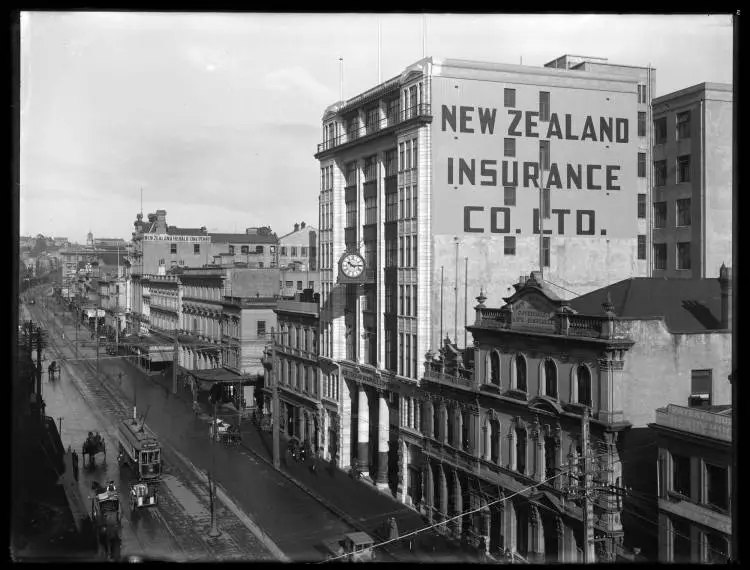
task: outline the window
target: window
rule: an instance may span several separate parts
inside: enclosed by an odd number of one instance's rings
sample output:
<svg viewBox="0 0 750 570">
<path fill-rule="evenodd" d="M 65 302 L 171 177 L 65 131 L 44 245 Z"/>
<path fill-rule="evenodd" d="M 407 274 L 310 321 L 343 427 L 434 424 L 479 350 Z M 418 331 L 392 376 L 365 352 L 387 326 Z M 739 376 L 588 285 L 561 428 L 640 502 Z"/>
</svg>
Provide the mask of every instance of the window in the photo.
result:
<svg viewBox="0 0 750 570">
<path fill-rule="evenodd" d="M 172 254 L 176 254 L 177 252 L 177 244 L 173 243 L 171 244 L 170 245 L 170 253 Z"/>
<path fill-rule="evenodd" d="M 261 320 L 257 321 L 257 338 L 261 338 L 266 336 L 266 322 L 264 321 L 259 321 Z"/>
<path fill-rule="evenodd" d="M 515 360 L 515 388 L 521 391 L 525 392 L 527 388 L 526 384 L 526 362 L 524 357 L 520 355 L 516 355 Z"/>
<path fill-rule="evenodd" d="M 667 165 L 665 160 L 660 161 L 654 161 L 654 185 L 658 187 L 666 185 L 667 179 Z"/>
<path fill-rule="evenodd" d="M 411 164 L 412 154 L 411 149 L 412 145 L 411 141 L 408 141 L 404 144 L 406 145 L 405 156 L 406 164 L 405 162 L 404 168 L 405 170 L 409 170 L 412 168 Z"/>
<path fill-rule="evenodd" d="M 417 259 L 417 237 L 416 235 L 412 237 L 412 262 L 411 266 L 414 267 L 418 266 Z"/>
<path fill-rule="evenodd" d="M 415 138 L 412 142 L 412 169 L 416 169 L 417 167 L 418 150 L 417 139 Z"/>
<path fill-rule="evenodd" d="M 285 281 L 285 287 L 288 288 L 292 288 L 294 284 L 293 281 Z"/>
<path fill-rule="evenodd" d="M 728 488 L 729 477 L 728 468 L 707 463 L 705 465 L 705 503 L 712 506 L 726 511 L 729 507 L 729 486 Z"/>
<path fill-rule="evenodd" d="M 656 202 L 653 204 L 654 212 L 654 228 L 663 228 L 666 226 L 667 206 L 666 202 Z"/>
<path fill-rule="evenodd" d="M 396 174 L 398 167 L 397 160 L 396 149 L 392 149 L 385 152 L 385 156 L 384 160 L 385 166 L 385 176 L 392 176 Z"/>
<path fill-rule="evenodd" d="M 526 469 L 526 439 L 527 435 L 525 429 L 518 427 L 515 429 L 516 439 L 516 470 L 520 473 L 525 474 Z"/>
<path fill-rule="evenodd" d="M 357 205 L 356 201 L 349 201 L 345 203 L 346 209 L 346 228 L 352 228 L 356 227 L 357 221 Z M 296 248 L 292 248 L 292 256 L 296 255 Z"/>
<path fill-rule="evenodd" d="M 646 112 L 638 112 L 637 123 L 637 132 L 639 137 L 646 137 Z"/>
<path fill-rule="evenodd" d="M 676 269 L 681 270 L 687 270 L 691 269 L 691 242 L 678 242 L 676 245 L 677 256 L 676 265 Z"/>
<path fill-rule="evenodd" d="M 516 255 L 516 236 L 504 236 L 504 255 Z"/>
<path fill-rule="evenodd" d="M 290 254 L 292 257 L 296 257 L 297 255 L 297 247 L 293 246 L 291 246 L 290 249 Z"/>
<path fill-rule="evenodd" d="M 352 161 L 346 164 L 346 185 L 351 186 L 356 185 L 356 181 L 357 167 L 356 161 Z"/>
<path fill-rule="evenodd" d="M 366 112 L 365 122 L 366 126 L 366 131 L 369 133 L 374 131 L 378 129 L 379 125 L 379 110 L 377 106 L 369 109 Z"/>
<path fill-rule="evenodd" d="M 543 237 L 542 249 L 543 265 L 545 267 L 550 267 L 550 237 Z"/>
<path fill-rule="evenodd" d="M 582 365 L 578 365 L 576 370 L 577 394 L 577 403 L 592 407 L 591 380 L 591 375 L 588 367 Z"/>
<path fill-rule="evenodd" d="M 241 253 L 244 254 L 248 254 L 249 252 L 249 246 L 241 246 Z"/>
<path fill-rule="evenodd" d="M 369 182 L 375 180 L 376 176 L 376 166 L 377 168 L 376 154 L 371 156 L 365 157 L 364 162 L 363 172 L 364 176 L 364 182 Z"/>
<path fill-rule="evenodd" d="M 194 249 L 194 254 L 200 254 L 200 244 L 194 244 L 193 251 Z"/>
<path fill-rule="evenodd" d="M 555 476 L 557 471 L 556 458 L 556 445 L 554 437 L 546 436 L 544 437 L 545 465 L 545 478 L 548 479 Z M 549 484 L 553 484 L 551 481 Z"/>
<path fill-rule="evenodd" d="M 514 138 L 504 138 L 504 156 L 509 157 L 515 157 L 516 149 L 516 142 Z"/>
<path fill-rule="evenodd" d="M 728 540 L 723 536 L 714 532 L 709 532 L 705 534 L 705 553 L 703 560 L 710 563 L 725 564 L 728 562 L 729 555 Z"/>
<path fill-rule="evenodd" d="M 691 462 L 690 457 L 672 453 L 672 491 L 690 499 L 691 493 Z"/>
<path fill-rule="evenodd" d="M 516 206 L 516 188 L 513 186 L 505 186 L 504 189 L 504 206 Z"/>
<path fill-rule="evenodd" d="M 638 153 L 638 177 L 642 178 L 646 177 L 646 153 Z"/>
<path fill-rule="evenodd" d="M 255 249 L 255 253 L 258 254 L 263 254 L 264 252 L 264 247 L 261 245 L 257 245 Z"/>
<path fill-rule="evenodd" d="M 539 121 L 550 121 L 550 92 L 541 91 L 539 95 Z"/>
<path fill-rule="evenodd" d="M 689 111 L 685 112 L 676 114 L 676 139 L 681 140 L 690 138 L 690 112 Z"/>
<path fill-rule="evenodd" d="M 411 245 L 411 236 L 407 236 L 405 239 L 405 262 L 404 267 L 412 267 L 411 252 L 412 254 Z"/>
<path fill-rule="evenodd" d="M 646 219 L 646 194 L 639 193 L 637 199 L 638 199 L 637 208 L 637 212 L 638 218 L 642 219 Z"/>
<path fill-rule="evenodd" d="M 229 254 L 234 255 L 235 251 L 235 247 L 233 245 L 229 245 L 228 250 Z"/>
<path fill-rule="evenodd" d="M 287 247 L 285 246 L 281 246 L 280 249 L 280 255 L 283 256 L 287 256 Z"/>
<path fill-rule="evenodd" d="M 646 85 L 644 84 L 638 84 L 638 102 L 639 104 L 646 103 L 647 101 L 647 92 Z"/>
<path fill-rule="evenodd" d="M 710 406 L 712 402 L 712 369 L 704 370 L 692 370 L 691 375 L 691 392 L 688 403 L 690 407 L 695 407 Z"/>
<path fill-rule="evenodd" d="M 539 142 L 539 158 L 540 168 L 544 170 L 549 170 L 550 166 L 550 143 L 547 139 Z"/>
<path fill-rule="evenodd" d="M 404 196 L 405 194 L 404 203 L 404 208 L 403 219 L 411 219 L 411 188 L 407 186 L 404 190 Z"/>
<path fill-rule="evenodd" d="M 405 162 L 405 144 L 400 142 L 399 147 L 399 172 L 403 171 L 404 170 Z"/>
<path fill-rule="evenodd" d="M 418 200 L 417 187 L 415 184 L 412 188 L 412 218 L 417 218 L 417 208 Z"/>
<path fill-rule="evenodd" d="M 687 520 L 677 517 L 671 517 L 672 529 L 673 555 L 672 562 L 691 562 L 691 528 L 690 524 Z"/>
<path fill-rule="evenodd" d="M 500 386 L 500 356 L 496 351 L 492 351 L 490 358 L 490 383 Z"/>
<path fill-rule="evenodd" d="M 691 226 L 691 201 L 690 197 L 685 199 L 676 199 L 676 226 Z"/>
<path fill-rule="evenodd" d="M 666 270 L 667 262 L 667 243 L 661 243 L 659 244 L 653 244 L 653 250 L 654 270 Z"/>
<path fill-rule="evenodd" d="M 300 280 L 299 279 L 296 283 L 296 287 L 298 291 L 301 291 L 303 288 L 303 282 Z"/>
<path fill-rule="evenodd" d="M 558 397 L 557 384 L 557 368 L 554 362 L 548 359 L 544 362 L 545 384 L 545 392 L 547 396 L 555 399 Z"/>
<path fill-rule="evenodd" d="M 654 132 L 655 144 L 665 144 L 667 137 L 667 122 L 666 118 L 662 118 L 654 120 Z"/>
<path fill-rule="evenodd" d="M 646 260 L 646 235 L 637 235 L 637 259 L 642 260 Z"/>
<path fill-rule="evenodd" d="M 690 155 L 685 155 L 677 158 L 677 170 L 676 183 L 690 182 Z"/>
<path fill-rule="evenodd" d="M 303 257 L 307 257 L 308 253 L 308 248 L 306 247 L 300 247 L 300 256 Z"/>
<path fill-rule="evenodd" d="M 504 88 L 504 107 L 508 108 L 512 108 L 516 106 L 516 90 L 511 88 Z"/>
</svg>

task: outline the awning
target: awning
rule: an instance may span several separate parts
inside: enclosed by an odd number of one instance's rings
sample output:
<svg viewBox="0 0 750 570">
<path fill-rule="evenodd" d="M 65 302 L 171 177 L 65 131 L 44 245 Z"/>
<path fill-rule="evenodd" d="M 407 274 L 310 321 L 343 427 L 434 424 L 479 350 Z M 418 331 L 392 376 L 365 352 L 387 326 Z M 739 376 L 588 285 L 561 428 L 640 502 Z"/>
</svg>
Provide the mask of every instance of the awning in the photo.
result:
<svg viewBox="0 0 750 570">
<path fill-rule="evenodd" d="M 173 349 L 171 348 L 164 350 L 155 350 L 151 347 L 148 353 L 148 357 L 152 363 L 157 362 L 172 362 L 174 357 L 173 354 Z"/>
<path fill-rule="evenodd" d="M 221 368 L 215 368 L 199 370 L 194 370 L 186 371 L 186 373 L 194 377 L 199 384 L 200 390 L 209 390 L 211 386 L 217 383 L 240 384 L 245 385 L 254 384 L 256 380 L 256 375 L 240 374 L 223 367 Z"/>
</svg>

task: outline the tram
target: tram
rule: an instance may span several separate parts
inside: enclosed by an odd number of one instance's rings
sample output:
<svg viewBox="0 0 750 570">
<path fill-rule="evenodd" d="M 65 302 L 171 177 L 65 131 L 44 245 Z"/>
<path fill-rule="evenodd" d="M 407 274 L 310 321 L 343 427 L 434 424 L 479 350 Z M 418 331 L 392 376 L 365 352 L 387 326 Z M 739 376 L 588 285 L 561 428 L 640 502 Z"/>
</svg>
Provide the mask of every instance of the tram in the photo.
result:
<svg viewBox="0 0 750 570">
<path fill-rule="evenodd" d="M 139 481 L 155 481 L 160 478 L 162 469 L 161 454 L 161 447 L 157 437 L 145 424 L 145 418 L 139 420 L 134 418 L 121 421 L 119 428 L 119 451 L 118 460 L 123 464 L 128 465 L 136 471 Z"/>
</svg>

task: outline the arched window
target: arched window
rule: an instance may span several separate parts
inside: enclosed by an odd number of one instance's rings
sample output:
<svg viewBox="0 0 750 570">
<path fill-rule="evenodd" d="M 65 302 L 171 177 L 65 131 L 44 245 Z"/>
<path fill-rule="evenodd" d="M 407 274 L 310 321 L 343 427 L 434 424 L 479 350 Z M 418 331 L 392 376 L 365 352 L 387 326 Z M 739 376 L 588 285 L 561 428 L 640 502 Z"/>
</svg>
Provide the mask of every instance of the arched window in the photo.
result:
<svg viewBox="0 0 750 570">
<path fill-rule="evenodd" d="M 515 388 L 525 392 L 527 389 L 526 374 L 527 370 L 526 361 L 522 355 L 519 354 L 515 356 L 515 382 L 516 380 Z"/>
<path fill-rule="evenodd" d="M 490 380 L 492 384 L 499 386 L 500 384 L 500 356 L 496 351 L 492 351 L 490 358 Z"/>
<path fill-rule="evenodd" d="M 501 437 L 499 420 L 495 419 L 490 421 L 491 440 L 490 438 L 490 458 L 492 462 L 497 464 L 500 459 L 500 439 Z"/>
<path fill-rule="evenodd" d="M 446 407 L 445 411 L 447 422 L 447 443 L 452 446 L 456 446 L 455 437 L 455 421 L 456 417 L 455 410 L 450 410 Z"/>
<path fill-rule="evenodd" d="M 558 384 L 557 379 L 557 368 L 554 362 L 550 359 L 546 359 L 544 363 L 545 383 L 545 392 L 547 396 L 557 399 L 558 397 L 558 392 L 557 388 Z"/>
<path fill-rule="evenodd" d="M 468 411 L 464 410 L 461 410 L 461 448 L 465 451 L 469 451 L 470 441 L 470 417 Z"/>
<path fill-rule="evenodd" d="M 544 438 L 545 466 L 545 478 L 548 479 L 552 477 L 556 474 L 557 460 L 556 442 L 554 437 L 547 435 Z"/>
<path fill-rule="evenodd" d="M 441 432 L 441 420 L 440 409 L 439 405 L 433 402 L 432 407 L 433 411 L 433 415 L 432 436 L 435 440 L 441 441 L 442 440 L 440 436 Z"/>
<path fill-rule="evenodd" d="M 587 366 L 581 364 L 577 366 L 576 372 L 577 378 L 577 388 L 578 392 L 577 397 L 577 402 L 592 407 L 591 380 L 591 375 Z"/>
<path fill-rule="evenodd" d="M 521 427 L 515 427 L 516 443 L 516 470 L 520 473 L 525 474 L 526 462 L 526 441 L 527 437 L 526 430 Z"/>
</svg>

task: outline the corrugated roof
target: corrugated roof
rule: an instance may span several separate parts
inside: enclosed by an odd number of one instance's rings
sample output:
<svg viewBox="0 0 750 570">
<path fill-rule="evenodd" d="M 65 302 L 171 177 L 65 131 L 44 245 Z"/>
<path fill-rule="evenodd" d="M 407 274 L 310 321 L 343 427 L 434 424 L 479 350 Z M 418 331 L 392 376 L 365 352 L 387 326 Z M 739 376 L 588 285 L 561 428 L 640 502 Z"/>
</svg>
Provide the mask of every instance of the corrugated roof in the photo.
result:
<svg viewBox="0 0 750 570">
<path fill-rule="evenodd" d="M 722 330 L 721 321 L 721 298 L 720 285 L 717 279 L 639 278 L 630 278 L 573 299 L 569 302 L 571 307 L 579 313 L 590 315 L 604 315 L 602 305 L 607 299 L 609 293 L 615 314 L 620 317 L 633 318 L 641 318 L 663 316 L 669 329 L 675 332 L 697 332 L 711 330 Z"/>
<path fill-rule="evenodd" d="M 274 235 L 245 234 L 229 233 L 209 233 L 212 243 L 237 243 L 260 244 L 277 244 L 278 238 Z"/>
</svg>

